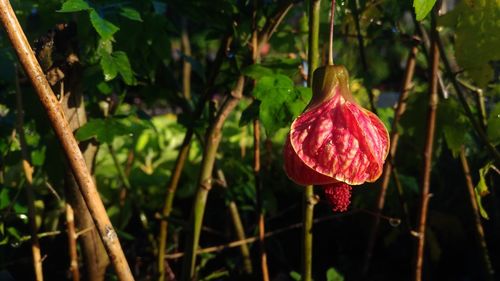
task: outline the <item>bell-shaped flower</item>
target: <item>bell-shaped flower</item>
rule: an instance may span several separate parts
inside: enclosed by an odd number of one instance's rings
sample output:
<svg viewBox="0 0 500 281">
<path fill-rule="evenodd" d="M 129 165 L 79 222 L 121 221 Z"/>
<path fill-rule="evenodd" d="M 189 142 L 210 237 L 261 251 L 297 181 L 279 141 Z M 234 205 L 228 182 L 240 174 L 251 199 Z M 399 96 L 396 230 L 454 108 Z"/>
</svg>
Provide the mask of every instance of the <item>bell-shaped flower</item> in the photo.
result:
<svg viewBox="0 0 500 281">
<path fill-rule="evenodd" d="M 344 66 L 334 65 L 319 68 L 314 72 L 313 85 L 313 98 L 303 113 L 293 122 L 284 147 L 284 166 L 288 177 L 298 184 L 305 185 L 319 185 L 325 187 L 325 195 L 334 211 L 345 211 L 350 203 L 351 185 L 358 185 L 368 182 L 373 182 L 380 177 L 389 149 L 389 138 L 387 130 L 382 122 L 376 115 L 357 104 L 350 93 L 348 73 Z"/>
</svg>

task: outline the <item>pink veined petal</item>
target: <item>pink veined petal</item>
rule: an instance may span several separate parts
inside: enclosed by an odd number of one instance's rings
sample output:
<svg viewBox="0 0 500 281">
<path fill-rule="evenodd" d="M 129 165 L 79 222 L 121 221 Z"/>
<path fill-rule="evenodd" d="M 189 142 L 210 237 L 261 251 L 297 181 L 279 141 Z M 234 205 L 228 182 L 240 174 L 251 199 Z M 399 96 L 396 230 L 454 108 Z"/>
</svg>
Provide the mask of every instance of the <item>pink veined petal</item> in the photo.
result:
<svg viewBox="0 0 500 281">
<path fill-rule="evenodd" d="M 297 155 L 293 149 L 290 142 L 290 138 L 291 137 L 287 136 L 283 152 L 285 161 L 284 162 L 284 168 L 286 173 L 288 177 L 296 183 L 302 185 L 306 185 L 317 184 L 315 185 L 330 184 L 338 181 L 327 176 L 321 174 L 315 171 L 303 163 L 303 162 Z"/>
<path fill-rule="evenodd" d="M 318 173 L 349 184 L 358 185 L 368 181 L 374 181 L 380 176 L 384 160 L 387 154 L 389 143 L 388 134 L 383 124 L 376 116 L 352 102 L 346 100 L 336 88 L 337 93 L 329 100 L 307 111 L 297 118 L 292 125 L 290 136 L 291 146 L 303 163 Z"/>
</svg>

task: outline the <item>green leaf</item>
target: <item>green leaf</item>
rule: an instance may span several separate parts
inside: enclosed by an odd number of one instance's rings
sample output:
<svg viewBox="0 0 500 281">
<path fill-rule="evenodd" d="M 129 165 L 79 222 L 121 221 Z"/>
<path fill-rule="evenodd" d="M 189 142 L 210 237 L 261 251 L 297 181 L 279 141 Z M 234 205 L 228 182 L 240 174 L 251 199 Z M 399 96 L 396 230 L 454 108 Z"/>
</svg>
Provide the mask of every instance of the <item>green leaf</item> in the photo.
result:
<svg viewBox="0 0 500 281">
<path fill-rule="evenodd" d="M 242 127 L 248 124 L 254 120 L 259 116 L 260 103 L 262 103 L 258 100 L 254 100 L 242 113 L 239 123 L 239 126 Z"/>
<path fill-rule="evenodd" d="M 492 142 L 493 145 L 497 145 L 500 144 L 500 103 L 496 103 L 495 107 L 493 109 L 490 114 L 488 121 L 488 125 L 487 130 L 488 139 Z"/>
<path fill-rule="evenodd" d="M 115 79 L 118 73 L 119 73 L 123 80 L 127 85 L 135 85 L 135 79 L 128 57 L 126 53 L 121 51 L 117 51 L 112 53 L 111 55 L 104 53 L 101 58 L 100 64 L 104 75 L 105 81 L 109 81 Z"/>
<path fill-rule="evenodd" d="M 451 151 L 454 157 L 458 157 L 462 146 L 466 143 L 469 133 L 471 129 L 470 122 L 463 112 L 462 108 L 455 99 L 448 99 L 441 102 L 438 114 L 439 118 L 439 124 L 442 124 L 442 129 L 446 143 L 448 147 Z"/>
<path fill-rule="evenodd" d="M 0 192 L 0 210 L 4 209 L 5 208 L 10 205 L 10 200 L 9 193 L 7 188 L 2 188 L 2 190 Z"/>
<path fill-rule="evenodd" d="M 265 76 L 271 76 L 275 73 L 271 69 L 261 66 L 263 65 L 257 64 L 253 64 L 251 65 L 246 67 L 242 70 L 242 74 L 243 74 L 255 80 L 257 80 Z"/>
<path fill-rule="evenodd" d="M 312 94 L 310 88 L 295 87 L 293 81 L 286 76 L 278 74 L 273 76 L 265 76 L 257 81 L 254 91 L 254 96 L 261 101 L 259 115 L 259 117 L 263 125 L 266 130 L 267 134 L 272 135 L 281 128 L 288 127 L 293 120 L 295 118 L 301 113 L 307 104 Z"/>
<path fill-rule="evenodd" d="M 65 2 L 64 2 L 60 10 L 57 10 L 57 12 L 76 12 L 80 11 L 91 10 L 92 9 L 85 0 L 69 0 Z"/>
<path fill-rule="evenodd" d="M 436 2 L 436 0 L 414 0 L 413 2 L 413 6 L 415 10 L 416 18 L 419 21 L 423 20 L 432 9 L 434 5 Z"/>
<path fill-rule="evenodd" d="M 139 12 L 136 10 L 132 8 L 126 7 L 122 7 L 120 11 L 120 15 L 131 20 L 141 22 L 143 21 Z"/>
<path fill-rule="evenodd" d="M 490 169 L 492 169 L 493 165 L 492 163 L 487 163 L 485 166 L 479 169 L 479 181 L 475 188 L 476 201 L 477 201 L 481 216 L 486 219 L 489 219 L 488 213 L 486 211 L 483 206 L 482 202 L 482 198 L 486 196 L 490 193 L 486 181 L 486 176 Z"/>
<path fill-rule="evenodd" d="M 105 54 L 101 57 L 100 64 L 103 71 L 105 81 L 109 81 L 114 79 L 117 75 L 118 74 L 118 70 L 113 57 L 109 54 Z"/>
<path fill-rule="evenodd" d="M 135 84 L 135 80 L 134 77 L 128 57 L 126 53 L 121 51 L 118 51 L 113 53 L 114 62 L 117 69 L 124 81 L 127 85 L 131 85 Z"/>
<path fill-rule="evenodd" d="M 93 119 L 88 122 L 77 131 L 76 136 L 77 140 L 82 141 L 90 139 L 94 137 L 101 143 L 112 143 L 114 137 L 119 136 L 127 135 L 132 133 L 130 129 L 117 119 L 113 118 L 109 118 L 105 119 Z"/>
<path fill-rule="evenodd" d="M 105 40 L 112 39 L 115 32 L 116 33 L 119 29 L 119 28 L 110 22 L 102 18 L 96 11 L 92 10 L 90 13 L 90 20 L 92 24 L 92 25 L 96 31 L 101 37 L 101 38 Z"/>
<path fill-rule="evenodd" d="M 500 22 L 498 19 L 500 16 L 500 1 L 470 0 L 468 1 L 462 1 L 450 12 L 439 18 L 439 24 L 454 28 L 456 32 L 455 41 L 455 55 L 457 62 L 470 78 L 472 78 L 477 86 L 484 88 L 494 77 L 494 70 L 491 63 L 493 61 L 500 60 L 500 52 L 497 50 L 500 45 L 500 36 L 497 35 L 500 28 Z"/>
<path fill-rule="evenodd" d="M 293 280 L 298 281 L 302 280 L 301 274 L 295 271 L 291 271 L 290 274 L 290 276 Z"/>
<path fill-rule="evenodd" d="M 331 267 L 333 268 L 329 268 L 326 273 L 327 281 L 344 281 L 344 278 L 335 268 Z"/>
</svg>

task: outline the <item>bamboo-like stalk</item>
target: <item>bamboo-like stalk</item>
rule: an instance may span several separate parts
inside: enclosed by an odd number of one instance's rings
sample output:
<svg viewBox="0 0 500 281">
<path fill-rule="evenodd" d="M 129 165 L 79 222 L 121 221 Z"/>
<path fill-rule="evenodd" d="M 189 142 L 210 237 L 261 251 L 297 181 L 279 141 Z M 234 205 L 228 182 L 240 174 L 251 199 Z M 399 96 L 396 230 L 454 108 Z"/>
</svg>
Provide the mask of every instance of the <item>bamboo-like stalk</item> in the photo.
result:
<svg viewBox="0 0 500 281">
<path fill-rule="evenodd" d="M 28 150 L 24 132 L 24 119 L 23 102 L 19 82 L 19 74 L 16 67 L 15 75 L 17 118 L 17 130 L 20 142 L 22 158 L 22 165 L 24 174 L 26 181 L 26 192 L 28 208 L 28 217 L 30 226 L 31 238 L 31 246 L 33 267 L 36 281 L 43 281 L 43 273 L 41 253 L 40 246 L 37 234 L 38 229 L 36 224 L 35 195 L 32 183 L 33 183 L 33 168 Z"/>
<path fill-rule="evenodd" d="M 68 244 L 70 260 L 70 268 L 71 276 L 73 281 L 79 281 L 80 279 L 78 262 L 77 243 L 77 237 L 75 229 L 74 218 L 74 213 L 72 208 L 70 204 L 66 203 L 66 226 L 67 230 Z"/>
<path fill-rule="evenodd" d="M 194 134 L 194 128 L 188 128 L 180 148 L 172 173 L 172 175 L 168 184 L 162 211 L 162 217 L 168 217 L 172 211 L 174 198 L 185 163 L 188 157 L 192 138 Z M 215 82 L 215 78 L 219 71 L 228 45 L 231 41 L 231 38 L 226 36 L 222 41 L 216 56 L 213 68 L 208 80 L 205 94 L 202 98 L 202 101 L 199 103 L 195 113 L 196 119 L 201 115 L 206 102 L 208 100 L 209 92 Z M 164 259 L 166 247 L 168 226 L 168 221 L 163 219 L 160 223 L 160 229 L 158 237 L 158 252 L 157 259 L 158 275 L 159 281 L 163 281 L 165 278 L 165 259 Z"/>
<path fill-rule="evenodd" d="M 481 263 L 483 268 L 483 276 L 484 280 L 490 281 L 494 280 L 494 271 L 488 251 L 484 232 L 481 221 L 481 217 L 479 211 L 478 205 L 476 200 L 476 196 L 468 162 L 466 155 L 464 146 L 462 146 L 460 152 L 460 157 L 462 169 L 464 173 L 466 185 L 471 205 L 471 209 L 474 221 L 476 239 L 477 239 L 482 261 Z"/>
<path fill-rule="evenodd" d="M 354 20 L 359 48 L 359 52 L 365 79 L 369 76 L 368 62 L 367 62 L 365 49 L 364 48 L 364 40 L 363 36 L 361 32 L 359 16 L 359 11 L 358 9 L 359 5 L 358 0 L 349 0 L 351 4 L 352 12 Z M 368 94 L 371 111 L 377 114 L 377 110 L 376 108 L 374 95 L 371 87 L 371 83 L 366 87 Z"/>
<path fill-rule="evenodd" d="M 236 204 L 232 199 L 229 203 L 229 210 L 233 226 L 238 240 L 246 240 L 245 230 Z M 242 244 L 240 247 L 241 254 L 243 258 L 244 270 L 247 274 L 251 274 L 253 270 L 252 267 L 252 263 L 250 255 L 250 251 L 247 244 Z M 220 184 L 224 189 L 228 189 L 228 185 L 226 179 L 222 170 L 218 169 L 217 173 Z"/>
<path fill-rule="evenodd" d="M 313 232 L 312 232 L 314 212 L 314 207 L 317 202 L 317 199 L 314 194 L 314 187 L 310 185 L 305 187 L 303 194 L 303 201 L 302 218 L 303 222 L 302 235 L 302 251 L 301 264 L 302 280 L 307 281 L 312 281 L 312 264 Z M 308 55 L 308 78 L 307 85 L 311 87 L 313 79 L 313 73 L 319 64 L 319 52 L 318 48 L 319 44 L 319 32 L 320 10 L 321 0 L 311 0 L 309 10 L 309 25 L 308 46 L 309 50 Z M 333 16 L 334 6 L 332 9 L 332 25 L 333 23 Z M 330 32 L 334 32 L 332 28 Z M 333 57 L 332 60 L 333 65 Z"/>
<path fill-rule="evenodd" d="M 381 214 L 385 204 L 385 200 L 387 189 L 390 183 L 391 173 L 394 166 L 393 162 L 396 154 L 399 138 L 399 132 L 398 130 L 399 122 L 406 109 L 406 103 L 410 92 L 412 88 L 412 84 L 416 62 L 416 55 L 418 51 L 418 39 L 415 38 L 412 43 L 407 60 L 400 96 L 394 113 L 390 136 L 390 143 L 391 145 L 388 157 L 385 163 L 382 177 L 382 181 L 377 199 L 377 203 L 375 211 L 376 214 Z M 367 247 L 365 252 L 364 263 L 362 272 L 365 276 L 369 269 L 380 222 L 380 217 L 375 215 L 370 229 Z"/>
<path fill-rule="evenodd" d="M 182 21 L 181 42 L 182 51 L 184 55 L 183 64 L 183 68 L 182 72 L 183 74 L 182 78 L 183 90 L 183 95 L 186 100 L 191 100 L 191 71 L 192 67 L 190 62 L 186 59 L 192 55 L 191 50 L 191 46 L 187 26 L 187 19 L 183 17 Z"/>
<path fill-rule="evenodd" d="M 201 170 L 198 182 L 198 188 L 193 205 L 193 209 L 190 221 L 190 228 L 188 232 L 185 249 L 187 254 L 183 263 L 182 280 L 191 280 L 195 275 L 196 253 L 198 247 L 203 218 L 208 194 L 212 186 L 212 175 L 215 159 L 222 135 L 222 128 L 226 119 L 238 103 L 242 96 L 245 79 L 243 76 L 240 76 L 230 95 L 226 99 L 218 113 L 214 122 L 207 131 L 205 141 L 206 141 L 200 170 Z"/>
<path fill-rule="evenodd" d="M 87 168 L 85 161 L 72 132 L 69 128 L 68 122 L 62 111 L 61 107 L 32 51 L 29 43 L 8 0 L 0 0 L 0 18 L 15 51 L 46 112 L 57 137 L 59 140 L 77 181 L 90 212 L 99 232 L 101 238 L 113 264 L 117 275 L 120 280 L 134 280 L 116 233 L 106 213 L 106 210 L 97 191 L 91 175 Z"/>
<path fill-rule="evenodd" d="M 438 34 L 436 28 L 436 15 L 439 8 L 437 4 L 434 8 L 431 22 L 431 43 L 430 52 L 431 58 L 429 63 L 430 69 L 429 102 L 427 116 L 427 128 L 424 148 L 423 153 L 423 173 L 421 181 L 421 191 L 417 229 L 415 237 L 417 241 L 416 246 L 413 277 L 414 281 L 422 281 L 422 271 L 424 255 L 425 237 L 427 222 L 427 214 L 430 196 L 430 182 L 432 162 L 433 146 L 436 118 L 436 114 L 438 103 L 438 89 L 439 53 L 437 41 Z"/>
</svg>

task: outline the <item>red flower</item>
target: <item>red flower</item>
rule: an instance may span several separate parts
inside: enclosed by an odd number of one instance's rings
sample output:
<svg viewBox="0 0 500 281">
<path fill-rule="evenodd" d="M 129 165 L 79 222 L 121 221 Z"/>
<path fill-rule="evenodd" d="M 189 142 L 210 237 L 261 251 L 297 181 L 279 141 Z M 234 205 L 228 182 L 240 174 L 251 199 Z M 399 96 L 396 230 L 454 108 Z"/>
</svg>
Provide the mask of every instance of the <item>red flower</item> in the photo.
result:
<svg viewBox="0 0 500 281">
<path fill-rule="evenodd" d="M 301 185 L 320 185 L 325 187 L 326 197 L 335 211 L 345 211 L 349 205 L 351 185 L 359 185 L 365 182 L 373 182 L 379 178 L 383 169 L 383 165 L 389 149 L 389 138 L 387 130 L 384 125 L 376 115 L 358 105 L 354 100 L 349 89 L 347 70 L 342 66 L 328 66 L 317 69 L 314 73 L 313 88 L 313 97 L 306 109 L 291 125 L 291 130 L 284 146 L 285 170 L 289 178 Z"/>
</svg>

